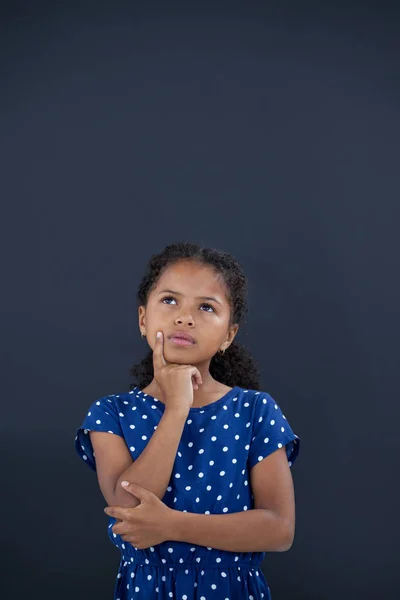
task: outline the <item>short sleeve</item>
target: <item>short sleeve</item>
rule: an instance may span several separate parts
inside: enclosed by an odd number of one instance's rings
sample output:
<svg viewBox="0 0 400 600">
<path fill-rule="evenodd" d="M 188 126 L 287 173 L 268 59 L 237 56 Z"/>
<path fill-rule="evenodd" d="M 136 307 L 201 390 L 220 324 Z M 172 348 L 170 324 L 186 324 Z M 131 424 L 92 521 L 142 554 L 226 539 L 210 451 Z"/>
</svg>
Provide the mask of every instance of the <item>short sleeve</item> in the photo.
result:
<svg viewBox="0 0 400 600">
<path fill-rule="evenodd" d="M 255 408 L 253 426 L 253 432 L 252 441 L 250 445 L 248 461 L 250 469 L 256 464 L 268 456 L 276 450 L 285 446 L 287 458 L 290 467 L 293 465 L 298 455 L 300 446 L 300 438 L 295 434 L 279 406 L 271 396 L 267 393 L 263 392 L 258 395 Z"/>
<path fill-rule="evenodd" d="M 75 443 L 75 448 L 78 454 L 82 459 L 92 470 L 96 471 L 95 455 L 88 431 L 97 431 L 106 432 L 124 437 L 119 418 L 119 414 L 113 397 L 107 396 L 95 401 L 90 407 L 81 425 L 76 432 Z"/>
</svg>

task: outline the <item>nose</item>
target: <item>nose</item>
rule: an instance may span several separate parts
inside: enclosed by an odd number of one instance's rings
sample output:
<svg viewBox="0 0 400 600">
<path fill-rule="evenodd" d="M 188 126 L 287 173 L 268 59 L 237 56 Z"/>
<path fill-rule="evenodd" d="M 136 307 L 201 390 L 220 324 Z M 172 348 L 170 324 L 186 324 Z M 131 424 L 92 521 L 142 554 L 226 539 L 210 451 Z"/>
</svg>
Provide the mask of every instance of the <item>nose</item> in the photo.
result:
<svg viewBox="0 0 400 600">
<path fill-rule="evenodd" d="M 193 327 L 194 325 L 194 321 L 193 319 L 190 315 L 186 317 L 177 317 L 175 320 L 175 324 L 177 325 L 181 325 L 185 324 L 190 327 Z"/>
</svg>

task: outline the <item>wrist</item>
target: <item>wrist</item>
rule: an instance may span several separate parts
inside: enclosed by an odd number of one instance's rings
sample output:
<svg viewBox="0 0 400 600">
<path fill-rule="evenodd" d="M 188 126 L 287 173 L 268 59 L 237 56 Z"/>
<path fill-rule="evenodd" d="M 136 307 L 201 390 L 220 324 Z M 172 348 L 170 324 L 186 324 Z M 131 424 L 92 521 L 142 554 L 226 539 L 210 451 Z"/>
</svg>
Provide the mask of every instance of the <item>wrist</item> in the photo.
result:
<svg viewBox="0 0 400 600">
<path fill-rule="evenodd" d="M 168 526 L 167 539 L 170 541 L 182 541 L 182 531 L 181 533 L 182 525 L 182 517 L 183 513 L 180 511 L 174 509 L 170 509 L 170 514 L 168 520 Z"/>
<path fill-rule="evenodd" d="M 183 406 L 178 406 L 174 407 L 166 405 L 164 412 L 164 414 L 170 415 L 174 415 L 175 417 L 185 419 L 188 417 L 189 413 L 189 409 Z"/>
</svg>

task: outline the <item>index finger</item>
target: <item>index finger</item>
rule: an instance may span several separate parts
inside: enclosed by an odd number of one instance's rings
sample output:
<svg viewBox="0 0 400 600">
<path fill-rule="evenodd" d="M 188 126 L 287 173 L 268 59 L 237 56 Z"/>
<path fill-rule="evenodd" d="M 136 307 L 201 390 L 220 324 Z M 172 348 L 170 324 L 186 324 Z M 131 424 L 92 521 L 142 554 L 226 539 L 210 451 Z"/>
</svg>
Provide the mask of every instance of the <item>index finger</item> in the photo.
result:
<svg viewBox="0 0 400 600">
<path fill-rule="evenodd" d="M 153 353 L 153 368 L 155 372 L 167 364 L 164 357 L 163 350 L 163 335 L 161 331 L 157 332 L 155 345 Z"/>
<path fill-rule="evenodd" d="M 104 510 L 104 511 L 108 516 L 122 520 L 125 520 L 127 516 L 126 512 L 124 508 L 125 507 L 113 506 L 107 506 Z"/>
</svg>

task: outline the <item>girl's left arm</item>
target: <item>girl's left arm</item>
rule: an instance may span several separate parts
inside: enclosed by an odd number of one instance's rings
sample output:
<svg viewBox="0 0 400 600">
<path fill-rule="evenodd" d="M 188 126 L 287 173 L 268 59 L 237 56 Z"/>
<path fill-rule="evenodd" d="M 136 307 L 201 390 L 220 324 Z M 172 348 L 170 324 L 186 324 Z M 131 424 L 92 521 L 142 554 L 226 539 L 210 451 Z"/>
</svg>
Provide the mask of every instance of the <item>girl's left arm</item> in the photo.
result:
<svg viewBox="0 0 400 600">
<path fill-rule="evenodd" d="M 174 535 L 172 539 L 228 551 L 239 552 L 280 552 L 289 550 L 293 544 L 295 529 L 295 501 L 293 480 L 284 446 L 272 453 L 252 467 L 250 474 L 252 491 L 254 499 L 254 508 L 246 511 L 221 515 L 209 514 L 186 513 L 174 510 L 172 516 L 174 522 L 172 528 Z"/>
<path fill-rule="evenodd" d="M 269 509 L 253 509 L 246 511 L 221 515 L 188 513 L 177 511 L 173 511 L 171 527 L 173 534 L 172 541 L 179 541 L 232 552 L 281 552 L 289 550 L 293 542 L 290 524 L 284 518 Z"/>
</svg>

